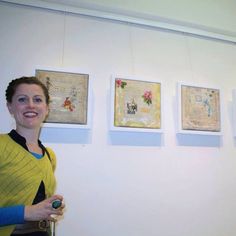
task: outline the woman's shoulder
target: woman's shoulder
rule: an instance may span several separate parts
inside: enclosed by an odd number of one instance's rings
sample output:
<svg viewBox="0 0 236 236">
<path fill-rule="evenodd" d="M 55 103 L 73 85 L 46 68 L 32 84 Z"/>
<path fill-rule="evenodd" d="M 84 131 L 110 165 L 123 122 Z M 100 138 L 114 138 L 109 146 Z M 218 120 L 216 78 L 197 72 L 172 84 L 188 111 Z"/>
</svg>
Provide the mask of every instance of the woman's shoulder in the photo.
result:
<svg viewBox="0 0 236 236">
<path fill-rule="evenodd" d="M 0 134 L 0 155 L 2 155 L 4 153 L 9 153 L 14 149 L 13 142 L 12 144 L 11 139 L 8 134 Z"/>
<path fill-rule="evenodd" d="M 6 133 L 0 133 L 0 138 L 3 139 L 8 137 L 10 136 Z"/>
<path fill-rule="evenodd" d="M 9 141 L 9 135 L 5 133 L 1 133 L 3 134 L 0 134 L 0 144 L 4 144 L 4 143 Z"/>
<path fill-rule="evenodd" d="M 54 170 L 55 170 L 56 164 L 56 157 L 55 153 L 50 147 L 46 147 L 47 152 L 49 152 L 46 154 L 50 156 L 48 157 L 52 165 L 53 169 Z"/>
</svg>

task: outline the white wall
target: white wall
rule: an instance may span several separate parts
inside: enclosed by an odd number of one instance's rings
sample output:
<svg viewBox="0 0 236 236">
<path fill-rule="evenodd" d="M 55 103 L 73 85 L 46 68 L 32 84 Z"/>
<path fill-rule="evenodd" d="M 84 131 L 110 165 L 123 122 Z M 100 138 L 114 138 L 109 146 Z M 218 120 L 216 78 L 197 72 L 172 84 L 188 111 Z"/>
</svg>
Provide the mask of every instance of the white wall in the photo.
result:
<svg viewBox="0 0 236 236">
<path fill-rule="evenodd" d="M 236 196 L 235 182 L 236 176 L 235 142 L 232 131 L 232 89 L 236 87 L 236 72 L 235 68 L 236 54 L 236 45 L 157 30 L 151 28 L 100 20 L 72 14 L 68 14 L 0 3 L 0 97 L 1 117 L 0 132 L 8 132 L 14 125 L 5 107 L 4 94 L 7 85 L 13 78 L 24 75 L 33 75 L 37 66 L 69 70 L 73 68 L 80 72 L 89 72 L 93 81 L 93 97 L 92 128 L 90 132 L 74 129 L 43 129 L 41 137 L 42 141 L 55 150 L 58 158 L 58 167 L 56 173 L 58 181 L 58 192 L 64 195 L 67 207 L 64 217 L 58 224 L 58 236 L 72 235 L 89 236 L 208 236 L 235 236 L 236 206 L 235 200 Z M 150 134 L 112 134 L 108 132 L 109 87 L 111 74 L 119 74 L 149 78 L 162 82 L 164 121 L 164 132 L 161 137 Z M 176 102 L 176 85 L 178 81 L 221 87 L 223 94 L 223 138 L 193 136 L 179 137 L 175 135 Z M 156 143 L 152 138 L 160 139 Z"/>
<path fill-rule="evenodd" d="M 82 7 L 90 9 L 106 11 L 123 14 L 134 15 L 138 15 L 144 17 L 154 18 L 169 21 L 179 22 L 212 28 L 217 31 L 228 32 L 236 35 L 236 24 L 235 20 L 236 2 L 232 0 L 200 0 L 196 1 L 192 0 L 174 0 L 176 1 L 168 0 L 138 0 L 140 1 L 132 0 L 65 0 L 46 0 L 42 1 L 38 0 L 34 0 L 34 2 L 44 2 L 39 4 L 45 4 L 45 2 L 58 4 L 64 4 L 68 6 Z"/>
</svg>

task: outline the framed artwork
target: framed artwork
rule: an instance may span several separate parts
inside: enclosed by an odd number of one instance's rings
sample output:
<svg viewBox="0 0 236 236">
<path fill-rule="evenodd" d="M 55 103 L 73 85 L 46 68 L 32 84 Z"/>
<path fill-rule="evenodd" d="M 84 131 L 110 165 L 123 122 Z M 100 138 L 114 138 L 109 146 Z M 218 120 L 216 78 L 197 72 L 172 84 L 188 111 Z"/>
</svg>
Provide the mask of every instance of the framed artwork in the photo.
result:
<svg viewBox="0 0 236 236">
<path fill-rule="evenodd" d="M 49 127 L 63 127 L 68 128 L 72 127 L 79 128 L 89 128 L 88 115 L 89 93 L 89 75 L 87 74 L 69 72 L 61 71 L 48 70 L 36 69 L 35 74 L 37 78 L 45 84 L 49 91 L 50 99 L 50 109 L 49 114 L 45 121 L 44 126 Z"/>
<path fill-rule="evenodd" d="M 128 78 L 126 77 L 117 76 L 112 78 L 111 83 L 111 125 L 111 130 L 124 131 L 152 132 L 162 132 L 161 111 L 162 106 L 161 105 L 162 100 L 161 97 L 161 84 L 157 82 L 146 81 Z"/>
<path fill-rule="evenodd" d="M 186 84 L 182 83 L 178 83 L 178 102 L 179 100 L 178 108 L 178 112 L 179 120 L 178 124 L 179 128 L 179 133 L 190 133 L 212 135 L 221 135 L 221 129 L 222 131 L 221 122 L 221 100 L 220 98 L 221 94 L 220 89 L 216 88 L 208 87 L 204 87 Z"/>
</svg>

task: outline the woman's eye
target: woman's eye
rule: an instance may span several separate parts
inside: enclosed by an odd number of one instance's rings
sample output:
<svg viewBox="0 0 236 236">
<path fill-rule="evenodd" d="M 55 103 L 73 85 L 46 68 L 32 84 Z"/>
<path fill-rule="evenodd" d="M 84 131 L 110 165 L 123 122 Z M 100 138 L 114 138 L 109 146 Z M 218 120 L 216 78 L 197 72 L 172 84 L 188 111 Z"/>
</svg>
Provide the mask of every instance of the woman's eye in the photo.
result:
<svg viewBox="0 0 236 236">
<path fill-rule="evenodd" d="M 42 101 L 42 99 L 40 98 L 36 98 L 35 97 L 34 102 L 39 103 L 43 102 Z"/>
<path fill-rule="evenodd" d="M 20 103 L 24 103 L 28 100 L 24 97 L 20 97 L 19 99 L 18 97 L 18 100 Z"/>
</svg>

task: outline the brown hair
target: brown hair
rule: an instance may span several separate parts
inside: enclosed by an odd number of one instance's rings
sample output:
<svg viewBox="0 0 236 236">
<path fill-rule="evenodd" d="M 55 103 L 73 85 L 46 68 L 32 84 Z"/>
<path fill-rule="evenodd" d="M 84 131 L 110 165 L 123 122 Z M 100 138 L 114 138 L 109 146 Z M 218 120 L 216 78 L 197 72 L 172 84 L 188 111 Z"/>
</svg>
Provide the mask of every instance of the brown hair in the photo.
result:
<svg viewBox="0 0 236 236">
<path fill-rule="evenodd" d="M 5 93 L 6 98 L 7 102 L 11 103 L 12 102 L 12 98 L 14 95 L 17 88 L 20 84 L 34 84 L 40 86 L 42 89 L 46 99 L 46 103 L 49 104 L 49 93 L 47 88 L 38 78 L 33 76 L 32 77 L 28 77 L 24 76 L 23 77 L 17 78 L 13 80 L 9 83 Z"/>
</svg>

